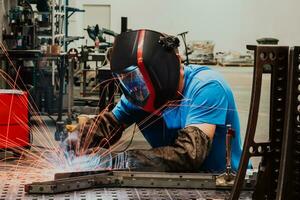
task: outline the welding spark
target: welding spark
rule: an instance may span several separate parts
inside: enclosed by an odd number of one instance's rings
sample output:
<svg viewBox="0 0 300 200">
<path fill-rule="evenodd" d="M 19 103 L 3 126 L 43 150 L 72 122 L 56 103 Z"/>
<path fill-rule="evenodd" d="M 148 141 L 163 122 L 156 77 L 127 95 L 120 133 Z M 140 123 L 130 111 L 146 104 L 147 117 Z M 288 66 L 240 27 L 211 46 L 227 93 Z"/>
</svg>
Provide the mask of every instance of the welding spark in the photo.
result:
<svg viewBox="0 0 300 200">
<path fill-rule="evenodd" d="M 111 169 L 114 167 L 113 158 L 117 155 L 113 153 L 127 142 L 132 137 L 131 133 L 124 134 L 122 139 L 113 145 L 109 145 L 110 149 L 96 148 L 88 152 L 87 149 L 91 142 L 90 137 L 96 128 L 98 118 L 96 118 L 95 123 L 90 126 L 86 137 L 81 142 L 84 148 L 83 149 L 67 150 L 67 144 L 58 144 L 53 138 L 54 133 L 50 131 L 43 118 L 36 113 L 40 113 L 33 101 L 29 105 L 29 112 L 35 118 L 36 124 L 29 124 L 34 140 L 35 144 L 28 144 L 27 140 L 23 142 L 32 148 L 30 149 L 23 147 L 18 147 L 17 141 L 10 141 L 6 133 L 0 135 L 0 143 L 12 146 L 12 150 L 20 155 L 19 159 L 5 154 L 4 159 L 0 160 L 0 181 L 4 181 L 17 182 L 24 181 L 28 183 L 35 181 L 44 181 L 53 180 L 54 174 L 58 173 Z M 168 108 L 165 112 L 170 112 L 178 106 L 193 106 L 189 104 L 189 100 L 183 96 L 182 100 L 177 100 L 168 102 L 139 123 L 136 126 L 146 128 L 162 117 L 161 113 L 163 109 Z M 7 85 L 14 89 L 20 89 L 20 86 L 16 84 L 16 79 L 20 80 L 22 88 L 26 88 L 25 84 L 19 76 L 18 69 L 10 58 L 4 45 L 0 41 L 0 47 L 7 58 L 10 64 L 17 74 L 15 79 L 11 77 L 4 71 L 0 69 L 0 78 L 5 81 Z M 115 78 L 99 83 L 96 87 L 100 86 L 105 89 Z M 11 112 L 8 120 L 13 119 L 21 123 L 23 119 Z M 110 139 L 119 131 L 116 129 L 111 132 L 110 136 L 102 146 L 110 144 Z M 83 130 L 82 127 L 78 132 L 73 135 L 75 141 Z M 107 104 L 114 104 L 112 97 Z M 24 99 L 20 102 L 24 105 L 28 103 Z M 153 115 L 160 116 L 153 120 Z M 125 158 L 119 162 L 126 162 Z M 182 101 L 188 102 L 181 105 Z M 134 135 L 136 131 L 135 128 L 132 134 Z M 11 101 L 9 106 L 13 106 Z M 144 131 L 139 129 L 137 132 Z M 28 94 L 31 95 L 27 89 Z"/>
<path fill-rule="evenodd" d="M 20 181 L 20 178 L 29 182 L 36 181 L 43 181 L 52 180 L 55 173 L 105 169 L 111 167 L 110 159 L 106 160 L 108 157 L 104 158 L 94 152 L 90 155 L 75 156 L 75 153 L 71 151 L 66 153 L 62 147 L 54 141 L 53 134 L 49 129 L 41 117 L 36 113 L 40 113 L 33 101 L 29 105 L 29 111 L 31 116 L 34 116 L 36 124 L 29 124 L 35 143 L 40 144 L 40 146 L 32 144 L 28 144 L 28 141 L 23 141 L 19 138 L 15 141 L 8 139 L 8 135 L 4 133 L 0 133 L 0 143 L 12 147 L 9 149 L 20 155 L 20 159 L 5 153 L 4 158 L 0 162 L 0 180 L 6 181 L 16 182 Z M 8 75 L 5 71 L 0 70 L 0 79 L 4 80 L 7 85 L 14 89 L 27 88 L 23 81 L 19 76 L 19 68 L 16 67 L 14 63 L 10 58 L 5 46 L 0 41 L 0 47 L 2 50 L 12 68 L 16 72 L 17 76 L 13 78 Z M 22 124 L 22 119 L 14 113 L 10 111 L 8 119 L 9 121 L 12 119 Z M 23 147 L 18 147 L 18 142 L 22 142 L 27 145 Z M 24 98 L 20 103 L 25 105 L 28 103 Z M 104 84 L 104 89 L 109 84 L 111 80 Z M 10 109 L 12 111 L 13 103 L 11 98 Z M 20 80 L 21 85 L 16 84 L 16 79 Z M 31 146 L 30 150 L 24 147 L 26 146 Z M 31 99 L 29 91 L 25 89 Z M 5 176 L 5 174 L 10 174 L 9 176 Z M 25 126 L 20 126 L 25 129 Z"/>
</svg>

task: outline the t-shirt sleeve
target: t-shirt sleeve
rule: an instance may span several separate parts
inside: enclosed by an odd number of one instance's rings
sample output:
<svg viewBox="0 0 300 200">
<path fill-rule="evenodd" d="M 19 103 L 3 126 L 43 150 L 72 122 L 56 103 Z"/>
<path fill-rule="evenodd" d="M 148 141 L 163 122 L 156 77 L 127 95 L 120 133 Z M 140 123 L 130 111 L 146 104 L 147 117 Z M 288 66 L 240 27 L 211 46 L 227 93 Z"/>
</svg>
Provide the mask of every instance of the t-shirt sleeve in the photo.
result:
<svg viewBox="0 0 300 200">
<path fill-rule="evenodd" d="M 205 123 L 219 125 L 225 125 L 228 105 L 228 99 L 225 91 L 223 87 L 217 82 L 210 82 L 198 89 L 194 89 L 194 94 L 190 104 L 190 108 L 188 114 L 187 112 L 187 117 L 185 126 L 193 124 L 198 124 Z"/>
<path fill-rule="evenodd" d="M 124 95 L 122 95 L 120 100 L 117 104 L 112 111 L 112 112 L 118 121 L 119 123 L 123 123 L 129 125 L 130 125 L 136 122 L 142 118 L 144 114 L 142 110 L 128 101 Z"/>
</svg>

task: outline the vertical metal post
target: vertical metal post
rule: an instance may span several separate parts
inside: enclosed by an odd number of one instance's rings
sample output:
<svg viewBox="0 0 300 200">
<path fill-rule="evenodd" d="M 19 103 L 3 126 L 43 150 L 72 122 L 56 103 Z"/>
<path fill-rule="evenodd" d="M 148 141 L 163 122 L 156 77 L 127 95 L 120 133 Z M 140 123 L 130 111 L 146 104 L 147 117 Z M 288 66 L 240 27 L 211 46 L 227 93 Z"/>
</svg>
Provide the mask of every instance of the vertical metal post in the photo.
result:
<svg viewBox="0 0 300 200">
<path fill-rule="evenodd" d="M 65 19 L 64 17 L 65 21 L 65 39 L 67 39 L 69 37 L 68 32 L 69 19 L 68 18 L 68 8 L 67 8 L 69 5 L 69 0 L 65 0 Z M 66 53 L 68 50 L 68 45 L 65 41 L 64 50 Z"/>
<path fill-rule="evenodd" d="M 233 177 L 231 163 L 231 143 L 233 136 L 234 138 L 235 133 L 231 126 L 231 124 L 229 124 L 227 125 L 226 142 L 226 168 L 225 179 L 226 181 L 230 181 L 232 178 Z"/>
<path fill-rule="evenodd" d="M 72 114 L 73 98 L 73 87 L 74 83 L 73 79 L 74 73 L 74 68 L 76 64 L 76 57 L 73 57 L 73 55 L 71 55 L 72 57 L 68 59 L 69 63 L 68 70 L 68 102 L 68 123 L 71 123 L 72 118 Z"/>
<path fill-rule="evenodd" d="M 121 33 L 126 32 L 128 30 L 127 25 L 127 17 L 121 17 Z"/>
<path fill-rule="evenodd" d="M 86 97 L 86 89 L 87 91 L 86 87 L 87 75 L 87 61 L 84 61 L 84 67 L 82 71 L 82 92 L 83 90 L 82 96 L 85 97 Z"/>
<path fill-rule="evenodd" d="M 300 199 L 300 159 L 299 161 L 300 153 L 300 108 L 300 97 L 299 99 L 300 91 L 300 72 L 299 68 L 300 64 L 300 46 L 291 48 L 290 53 L 290 57 L 288 74 L 287 93 L 285 119 L 282 149 L 281 159 L 278 182 L 276 200 L 289 200 Z"/>
<path fill-rule="evenodd" d="M 244 180 L 250 157 L 257 156 L 262 156 L 262 161 L 260 164 L 256 186 L 253 195 L 253 199 L 275 199 L 276 195 L 278 176 L 282 140 L 284 119 L 285 103 L 286 99 L 287 79 L 288 57 L 288 47 L 282 46 L 248 46 L 248 49 L 255 51 L 255 61 L 251 99 L 250 110 L 244 143 L 243 148 L 242 157 L 240 161 L 239 170 L 231 193 L 230 200 L 237 200 L 239 197 L 241 188 Z M 262 80 L 263 66 L 268 65 L 272 66 L 271 77 L 270 118 L 270 128 L 269 141 L 261 143 L 256 143 L 254 140 L 255 133 L 258 116 Z"/>
<path fill-rule="evenodd" d="M 56 124 L 57 125 L 55 135 L 55 140 L 60 141 L 62 141 L 64 138 L 65 137 L 64 132 L 64 122 L 62 121 L 63 105 L 63 92 L 65 72 L 65 56 L 63 53 L 60 58 L 60 62 L 59 69 L 60 67 L 59 74 L 59 89 L 58 106 L 58 116 Z"/>
</svg>

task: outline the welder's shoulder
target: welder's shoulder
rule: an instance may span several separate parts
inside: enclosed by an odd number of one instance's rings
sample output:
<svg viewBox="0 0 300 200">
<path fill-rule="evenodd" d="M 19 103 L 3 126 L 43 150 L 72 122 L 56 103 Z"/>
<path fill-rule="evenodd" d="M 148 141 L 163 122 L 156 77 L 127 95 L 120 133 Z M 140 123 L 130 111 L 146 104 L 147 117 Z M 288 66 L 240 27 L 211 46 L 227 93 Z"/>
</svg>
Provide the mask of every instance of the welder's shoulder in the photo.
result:
<svg viewBox="0 0 300 200">
<path fill-rule="evenodd" d="M 194 78 L 193 82 L 190 86 L 190 92 L 187 92 L 186 98 L 189 99 L 189 103 L 190 107 L 189 106 L 187 117 L 186 124 L 200 124 L 204 123 L 218 125 L 224 125 L 226 118 L 227 111 L 226 113 L 227 108 L 230 103 L 227 94 L 225 90 L 219 82 L 215 80 L 203 80 L 198 81 Z"/>
<path fill-rule="evenodd" d="M 207 67 L 203 66 L 201 66 L 193 65 L 189 67 L 186 79 L 188 82 L 187 88 L 192 88 L 194 92 L 199 91 L 197 90 L 203 89 L 209 87 L 211 90 L 211 86 L 215 86 L 220 89 L 224 90 L 225 92 L 230 91 L 230 87 L 229 86 L 223 78 L 221 74 L 218 72 Z"/>
<path fill-rule="evenodd" d="M 208 67 L 203 66 L 199 66 L 199 68 L 194 68 L 195 71 L 194 76 L 195 79 L 205 82 L 210 82 L 214 81 L 219 82 L 223 82 L 224 80 L 222 76 L 219 72 L 212 69 Z"/>
<path fill-rule="evenodd" d="M 207 89 L 212 89 L 212 87 L 216 87 L 215 89 L 227 90 L 229 89 L 230 90 L 228 85 L 223 78 L 219 73 L 206 67 L 196 68 L 195 67 L 189 69 L 189 73 L 187 73 L 185 78 L 186 82 L 186 90 L 192 93 L 196 93 L 200 90 Z"/>
<path fill-rule="evenodd" d="M 141 115 L 143 116 L 144 114 L 144 112 L 139 108 L 133 104 L 128 101 L 124 95 L 122 95 L 120 100 L 117 104 L 113 109 L 112 112 L 117 121 L 127 124 L 132 124 L 137 117 Z"/>
</svg>

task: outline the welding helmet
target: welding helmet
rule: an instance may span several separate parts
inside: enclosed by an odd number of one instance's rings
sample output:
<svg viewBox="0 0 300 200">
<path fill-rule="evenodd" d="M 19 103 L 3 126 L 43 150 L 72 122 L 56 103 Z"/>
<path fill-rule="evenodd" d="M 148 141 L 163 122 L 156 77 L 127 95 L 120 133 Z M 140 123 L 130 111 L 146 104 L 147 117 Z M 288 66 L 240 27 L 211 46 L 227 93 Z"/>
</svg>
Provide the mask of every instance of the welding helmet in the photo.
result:
<svg viewBox="0 0 300 200">
<path fill-rule="evenodd" d="M 127 99 L 134 104 L 149 112 L 153 112 L 163 106 L 166 102 L 175 98 L 177 93 L 180 76 L 180 58 L 177 53 L 177 49 L 179 45 L 179 38 L 163 34 L 155 31 L 147 30 L 137 30 L 125 32 L 117 36 L 115 39 L 110 59 L 111 68 L 113 75 L 119 79 L 122 90 Z"/>
</svg>

